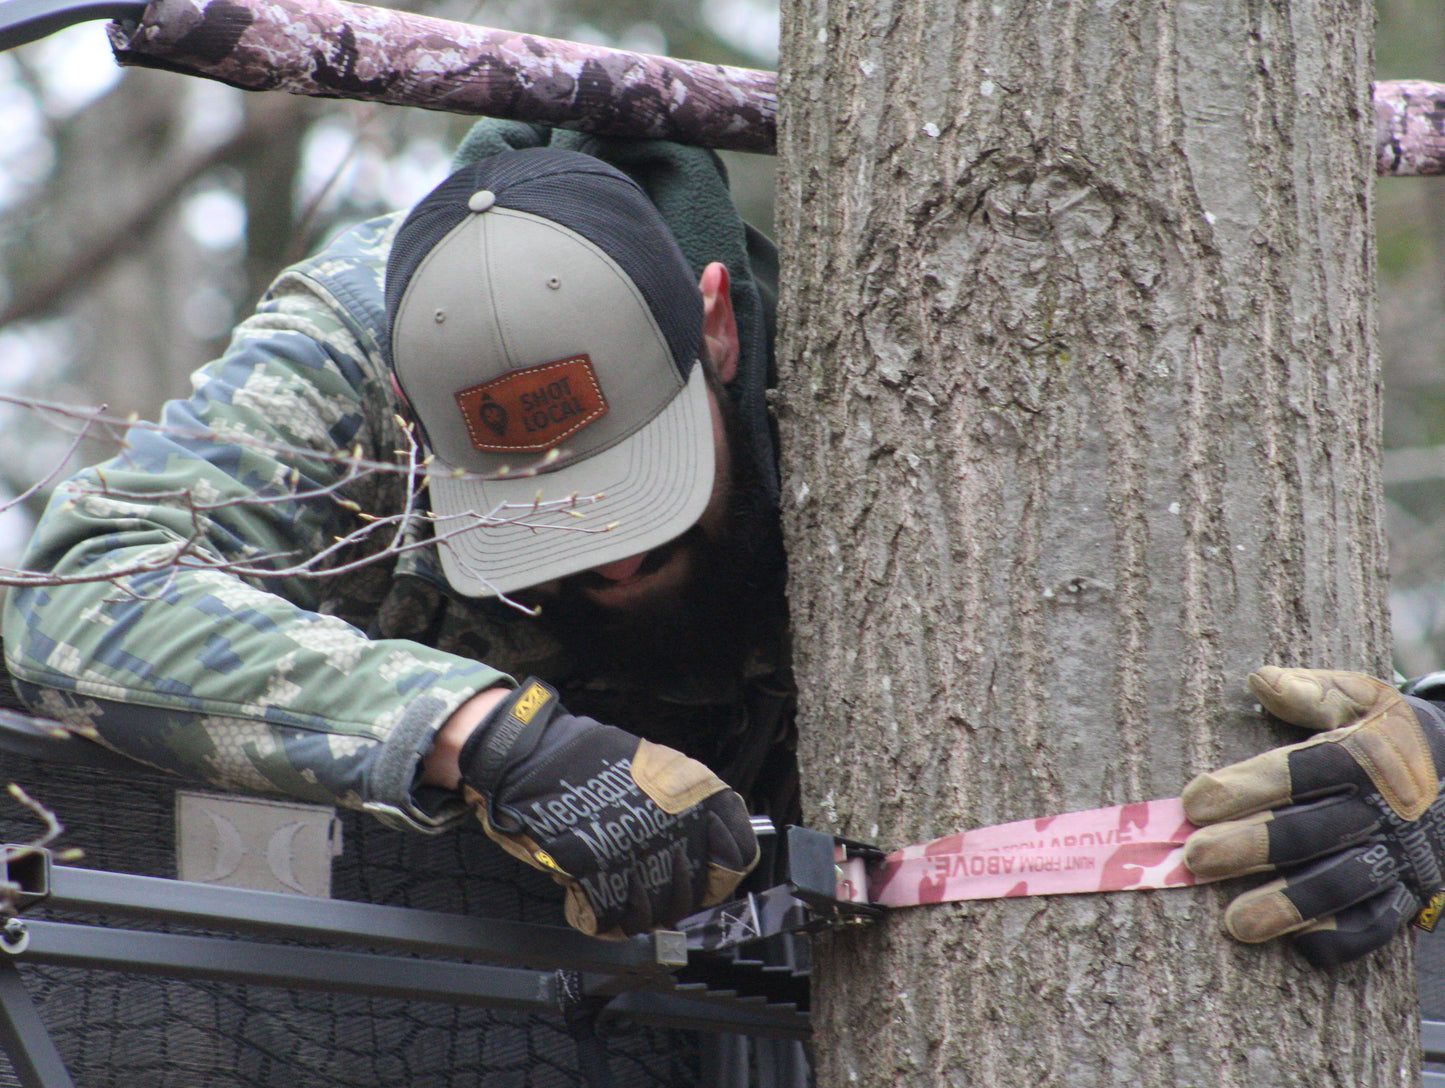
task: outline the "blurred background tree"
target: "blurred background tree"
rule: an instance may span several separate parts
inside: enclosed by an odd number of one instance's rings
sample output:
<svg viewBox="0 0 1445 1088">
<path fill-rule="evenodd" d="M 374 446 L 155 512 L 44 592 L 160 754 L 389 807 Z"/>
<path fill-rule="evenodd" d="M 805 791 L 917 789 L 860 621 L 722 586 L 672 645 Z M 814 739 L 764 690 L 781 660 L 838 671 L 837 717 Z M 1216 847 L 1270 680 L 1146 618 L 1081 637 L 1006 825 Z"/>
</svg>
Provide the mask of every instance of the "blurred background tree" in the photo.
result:
<svg viewBox="0 0 1445 1088">
<path fill-rule="evenodd" d="M 1392 610 L 1395 632 L 1397 668 L 1410 676 L 1445 668 L 1445 178 L 1393 178 L 1377 182 L 1377 224 L 1380 342 L 1386 393 L 1384 474 L 1391 546 Z M 1438 0 L 1378 0 L 1376 64 L 1378 78 L 1445 81 L 1445 6 Z"/>
<path fill-rule="evenodd" d="M 162 399 L 188 392 L 187 374 L 222 348 L 233 323 L 248 311 L 275 272 L 352 221 L 412 203 L 445 174 L 451 150 L 472 122 L 468 118 L 361 103 L 250 94 L 191 77 L 115 66 L 98 21 L 0 56 L 0 391 L 153 416 Z M 1386 389 L 1386 454 L 1397 665 L 1413 676 L 1445 665 L 1445 179 L 1397 179 L 1378 182 L 1381 341 Z M 438 0 L 420 5 L 427 13 L 487 25 L 682 57 L 765 68 L 776 65 L 776 0 Z M 1378 77 L 1445 81 L 1445 0 L 1378 0 Z M 0 499 L 18 493 L 53 469 L 69 439 L 28 410 L 0 405 Z M 770 157 L 726 154 L 736 193 L 749 219 L 767 231 L 771 225 L 773 163 Z M 0 519 L 0 562 L 12 562 L 41 498 Z"/>
</svg>

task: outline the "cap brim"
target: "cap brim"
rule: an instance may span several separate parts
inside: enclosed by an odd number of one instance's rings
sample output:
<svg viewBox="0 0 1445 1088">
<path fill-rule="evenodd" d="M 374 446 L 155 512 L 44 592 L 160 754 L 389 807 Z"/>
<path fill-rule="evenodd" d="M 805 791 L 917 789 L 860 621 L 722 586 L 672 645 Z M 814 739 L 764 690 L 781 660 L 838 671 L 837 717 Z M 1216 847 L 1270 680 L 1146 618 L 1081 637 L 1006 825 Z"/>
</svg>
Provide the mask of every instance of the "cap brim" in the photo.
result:
<svg viewBox="0 0 1445 1088">
<path fill-rule="evenodd" d="M 702 363 L 694 364 L 687 386 L 647 425 L 611 447 L 556 470 L 525 474 L 529 464 L 511 466 L 517 474 L 494 479 L 454 478 L 441 473 L 430 477 L 429 488 L 442 568 L 451 586 L 464 595 L 479 597 L 508 593 L 641 554 L 674 539 L 695 524 L 708 504 L 714 485 L 714 444 L 712 414 Z"/>
</svg>

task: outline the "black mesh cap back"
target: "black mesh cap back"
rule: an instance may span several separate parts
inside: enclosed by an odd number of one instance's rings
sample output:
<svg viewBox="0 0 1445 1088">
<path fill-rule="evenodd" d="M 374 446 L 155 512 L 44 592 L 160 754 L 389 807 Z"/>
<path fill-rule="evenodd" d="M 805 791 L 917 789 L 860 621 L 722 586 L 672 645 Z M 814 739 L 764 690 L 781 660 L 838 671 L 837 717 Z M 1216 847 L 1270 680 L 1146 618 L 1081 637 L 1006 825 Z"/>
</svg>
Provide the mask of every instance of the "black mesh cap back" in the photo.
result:
<svg viewBox="0 0 1445 1088">
<path fill-rule="evenodd" d="M 452 174 L 415 206 L 398 230 L 388 261 L 385 289 L 387 319 L 390 324 L 416 268 L 436 244 L 469 215 L 468 200 L 478 190 L 490 190 L 498 206 L 544 217 L 581 235 L 608 254 L 631 279 L 642 294 L 670 348 L 672 359 L 685 380 L 699 352 L 702 335 L 702 300 L 695 278 L 677 243 L 654 206 L 635 182 L 607 163 L 582 153 L 550 148 L 533 148 L 507 152 L 470 164 Z M 390 354 L 390 334 L 384 340 Z"/>
</svg>

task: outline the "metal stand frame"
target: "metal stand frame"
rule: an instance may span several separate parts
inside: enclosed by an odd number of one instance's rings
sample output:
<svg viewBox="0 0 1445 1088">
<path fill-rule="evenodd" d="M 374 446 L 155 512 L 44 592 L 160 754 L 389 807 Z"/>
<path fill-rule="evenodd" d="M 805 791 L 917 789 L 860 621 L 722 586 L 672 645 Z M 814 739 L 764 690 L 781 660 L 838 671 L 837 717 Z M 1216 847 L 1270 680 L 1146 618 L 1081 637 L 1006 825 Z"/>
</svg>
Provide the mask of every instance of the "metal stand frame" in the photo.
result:
<svg viewBox="0 0 1445 1088">
<path fill-rule="evenodd" d="M 599 1019 L 625 1017 L 631 1021 L 771 1039 L 796 1040 L 808 1037 L 808 1015 L 795 1005 L 710 987 L 706 982 L 679 982 L 675 974 L 690 963 L 683 933 L 663 931 L 618 942 L 590 939 L 569 929 L 337 900 L 326 900 L 55 865 L 43 851 L 12 846 L 0 881 L 17 903 L 51 912 L 77 912 L 105 922 L 79 922 L 17 914 L 0 931 L 0 1041 L 25 1088 L 73 1088 L 73 1082 L 24 985 L 18 965 L 32 963 L 530 1011 L 565 1016 L 587 1003 L 599 1008 Z M 198 935 L 141 930 L 113 924 L 115 920 L 145 920 L 207 931 Z M 782 1070 L 767 1079 L 778 1085 L 794 1083 Z"/>
<path fill-rule="evenodd" d="M 701 948 L 681 932 L 660 931 L 625 941 L 601 941 L 561 927 L 156 878 L 53 864 L 48 850 L 0 846 L 0 918 L 14 914 L 0 929 L 0 1042 L 24 1088 L 73 1088 L 73 1081 L 24 984 L 19 964 L 53 965 L 538 1012 L 592 1025 L 615 1019 L 708 1032 L 703 1062 L 710 1084 L 798 1088 L 809 1081 L 799 1042 L 808 1037 L 806 949 L 787 934 L 764 941 L 756 933 L 732 934 L 748 948 Z M 0 753 L 134 776 L 138 764 L 42 721 L 0 706 Z M 766 855 L 753 876 L 761 881 L 780 871 L 778 839 L 769 820 L 754 820 Z M 799 887 L 833 887 L 831 862 Z M 126 922 L 183 927 L 185 934 L 132 928 Z"/>
<path fill-rule="evenodd" d="M 1445 1022 L 1427 1020 L 1421 1021 L 1421 1040 L 1423 1052 L 1423 1060 L 1427 1063 L 1445 1063 Z M 1445 1073 L 1424 1071 L 1421 1080 L 1422 1088 L 1445 1088 Z"/>
</svg>

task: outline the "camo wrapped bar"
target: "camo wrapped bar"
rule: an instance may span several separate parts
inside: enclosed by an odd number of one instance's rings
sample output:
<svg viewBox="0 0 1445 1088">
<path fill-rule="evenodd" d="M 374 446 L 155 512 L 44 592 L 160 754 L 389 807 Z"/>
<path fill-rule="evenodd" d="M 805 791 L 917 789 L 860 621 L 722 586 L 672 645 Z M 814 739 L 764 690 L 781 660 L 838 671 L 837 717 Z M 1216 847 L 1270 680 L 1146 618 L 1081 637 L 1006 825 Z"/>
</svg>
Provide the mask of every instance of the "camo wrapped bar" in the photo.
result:
<svg viewBox="0 0 1445 1088">
<path fill-rule="evenodd" d="M 1445 84 L 1416 81 L 1389 81 L 1375 84 L 1374 99 L 1376 114 L 1376 150 L 1377 174 L 1384 176 L 1437 175 L 1445 172 Z"/>
<path fill-rule="evenodd" d="M 663 138 L 712 148 L 770 153 L 775 150 L 777 98 L 775 73 L 649 55 L 483 27 L 335 0 L 152 0 L 137 23 L 112 22 L 109 36 L 119 64 L 155 67 L 210 78 L 247 90 L 280 90 L 308 96 L 350 98 L 443 111 L 511 119 L 614 136 Z M 1445 174 L 1445 84 L 1391 80 L 1374 84 L 1377 174 L 1384 176 Z"/>
<path fill-rule="evenodd" d="M 720 149 L 769 152 L 775 147 L 776 81 L 772 73 L 648 55 L 494 29 L 335 0 L 153 0 L 135 25 L 127 21 L 109 25 L 111 44 L 119 64 L 154 67 L 210 78 L 247 90 L 280 90 L 308 96 L 343 98 L 524 121 L 612 136 L 661 138 Z"/>
</svg>

